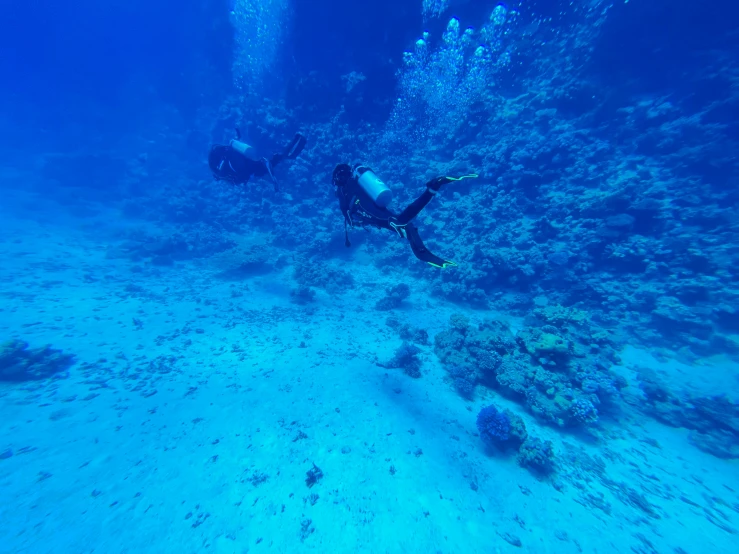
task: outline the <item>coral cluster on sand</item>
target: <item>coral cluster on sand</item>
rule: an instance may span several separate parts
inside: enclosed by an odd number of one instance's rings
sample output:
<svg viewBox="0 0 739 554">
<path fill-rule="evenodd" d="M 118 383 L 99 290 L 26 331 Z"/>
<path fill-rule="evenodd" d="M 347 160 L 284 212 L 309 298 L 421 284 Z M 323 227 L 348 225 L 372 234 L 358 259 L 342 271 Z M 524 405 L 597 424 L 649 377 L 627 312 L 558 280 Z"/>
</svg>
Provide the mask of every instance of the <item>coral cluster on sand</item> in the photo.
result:
<svg viewBox="0 0 739 554">
<path fill-rule="evenodd" d="M 21 340 L 13 340 L 0 344 L 0 381 L 19 382 L 45 379 L 57 375 L 69 369 L 74 362 L 74 356 L 65 353 L 50 346 L 35 348 L 29 348 L 29 344 Z"/>
<path fill-rule="evenodd" d="M 560 427 L 589 425 L 597 422 L 599 411 L 607 411 L 619 396 L 619 389 L 626 384 L 609 370 L 617 359 L 616 350 L 617 344 L 597 327 L 591 324 L 568 325 L 561 319 L 559 328 L 549 324 L 534 326 L 537 321 L 514 336 L 505 324 L 495 321 L 485 321 L 476 327 L 464 316 L 456 315 L 451 317 L 448 329 L 435 336 L 435 350 L 440 360 L 448 369 L 456 387 L 460 389 L 460 380 L 494 389 L 518 401 L 539 418 Z"/>
</svg>

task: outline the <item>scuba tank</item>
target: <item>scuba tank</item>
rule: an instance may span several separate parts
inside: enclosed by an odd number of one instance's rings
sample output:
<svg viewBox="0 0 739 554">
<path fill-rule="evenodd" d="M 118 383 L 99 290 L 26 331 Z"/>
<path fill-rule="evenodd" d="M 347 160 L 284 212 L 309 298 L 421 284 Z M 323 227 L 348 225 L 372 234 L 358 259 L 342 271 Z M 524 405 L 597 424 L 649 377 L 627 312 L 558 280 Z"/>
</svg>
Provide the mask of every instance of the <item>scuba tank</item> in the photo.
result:
<svg viewBox="0 0 739 554">
<path fill-rule="evenodd" d="M 239 140 L 234 139 L 230 141 L 230 146 L 235 150 L 241 154 L 248 159 L 254 161 L 259 161 L 262 159 L 257 153 L 255 149 L 249 145 Z"/>
<path fill-rule="evenodd" d="M 392 192 L 388 186 L 368 167 L 359 164 L 353 167 L 353 174 L 362 188 L 370 197 L 377 206 L 385 208 L 389 205 L 392 200 Z"/>
</svg>

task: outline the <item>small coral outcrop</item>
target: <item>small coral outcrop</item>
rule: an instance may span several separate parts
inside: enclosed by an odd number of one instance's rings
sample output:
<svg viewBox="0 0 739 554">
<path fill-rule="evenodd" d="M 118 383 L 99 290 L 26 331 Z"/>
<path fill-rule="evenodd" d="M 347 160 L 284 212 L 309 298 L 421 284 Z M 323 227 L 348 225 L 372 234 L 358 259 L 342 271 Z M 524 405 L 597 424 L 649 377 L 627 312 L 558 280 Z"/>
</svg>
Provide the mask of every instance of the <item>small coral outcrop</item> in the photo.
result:
<svg viewBox="0 0 739 554">
<path fill-rule="evenodd" d="M 41 380 L 51 377 L 67 370 L 74 362 L 74 357 L 59 350 L 46 346 L 38 348 L 30 348 L 27 342 L 20 340 L 13 340 L 0 344 L 0 381 L 11 382 L 19 382 Z"/>
</svg>

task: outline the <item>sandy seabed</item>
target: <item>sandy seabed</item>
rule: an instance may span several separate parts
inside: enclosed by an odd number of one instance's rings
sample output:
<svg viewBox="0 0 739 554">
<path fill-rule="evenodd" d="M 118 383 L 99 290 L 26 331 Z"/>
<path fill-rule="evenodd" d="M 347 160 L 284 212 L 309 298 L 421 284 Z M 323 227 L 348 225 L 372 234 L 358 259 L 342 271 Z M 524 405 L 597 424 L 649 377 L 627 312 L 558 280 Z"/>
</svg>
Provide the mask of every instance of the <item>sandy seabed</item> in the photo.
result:
<svg viewBox="0 0 739 554">
<path fill-rule="evenodd" d="M 4 213 L 0 245 L 0 341 L 21 338 L 35 347 L 49 344 L 77 357 L 67 376 L 43 381 L 0 384 L 0 491 L 0 553 L 233 553 L 262 552 L 475 553 L 736 552 L 739 529 L 739 464 L 702 453 L 689 443 L 687 430 L 668 428 L 641 415 L 625 402 L 618 420 L 601 420 L 597 439 L 565 434 L 537 422 L 524 408 L 478 386 L 474 402 L 461 399 L 449 384 L 431 346 L 422 347 L 423 378 L 415 380 L 382 365 L 402 342 L 374 306 L 387 287 L 403 280 L 358 262 L 351 268 L 357 284 L 351 292 L 334 298 L 319 290 L 315 302 L 305 307 L 290 303 L 291 266 L 275 273 L 228 281 L 208 260 L 156 268 L 109 256 L 115 231 L 57 221 L 20 219 Z M 554 442 L 559 466 L 554 477 L 542 480 L 517 465 L 515 456 L 487 452 L 474 427 L 478 410 L 492 401 L 521 415 L 531 433 Z M 695 367 L 659 360 L 646 352 L 628 349 L 618 370 L 632 382 L 635 367 L 650 365 L 667 378 L 699 380 L 698 386 L 720 390 L 728 375 L 736 383 L 737 367 L 713 361 Z M 507 316 L 455 306 L 426 295 L 423 284 L 410 281 L 412 297 L 395 315 L 427 330 L 431 337 L 443 329 L 452 313 L 464 313 L 474 321 Z M 324 476 L 310 488 L 306 474 L 316 465 Z"/>
</svg>

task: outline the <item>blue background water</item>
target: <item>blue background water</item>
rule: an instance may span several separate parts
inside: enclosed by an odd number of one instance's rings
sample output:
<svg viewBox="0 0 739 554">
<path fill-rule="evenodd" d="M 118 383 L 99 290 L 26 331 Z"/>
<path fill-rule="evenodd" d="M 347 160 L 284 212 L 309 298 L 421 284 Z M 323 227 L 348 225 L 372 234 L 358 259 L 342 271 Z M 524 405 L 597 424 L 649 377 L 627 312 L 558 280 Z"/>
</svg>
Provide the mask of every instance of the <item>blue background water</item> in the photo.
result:
<svg viewBox="0 0 739 554">
<path fill-rule="evenodd" d="M 3 492 L 0 552 L 247 552 L 258 551 L 415 552 L 732 552 L 739 525 L 739 365 L 739 215 L 736 208 L 739 188 L 739 7 L 729 2 L 508 2 L 499 26 L 489 21 L 497 2 L 453 0 L 436 17 L 424 15 L 422 0 L 359 2 L 291 0 L 70 2 L 41 1 L 4 4 L 0 26 L 0 481 Z M 343 221 L 329 181 L 336 162 L 367 161 L 393 187 L 398 211 L 435 175 L 477 172 L 481 178 L 446 187 L 416 221 L 430 249 L 460 266 L 440 271 L 415 260 L 406 243 L 381 230 L 351 230 L 352 249 L 344 248 Z M 232 139 L 235 125 L 265 154 L 280 149 L 300 129 L 309 140 L 301 158 L 277 168 L 282 193 L 260 178 L 237 188 L 211 179 L 206 162 L 208 147 Z M 315 463 L 325 475 L 309 488 L 305 477 Z M 458 18 L 460 31 L 442 38 L 452 17 Z M 414 44 L 428 30 L 425 51 Z"/>
</svg>

